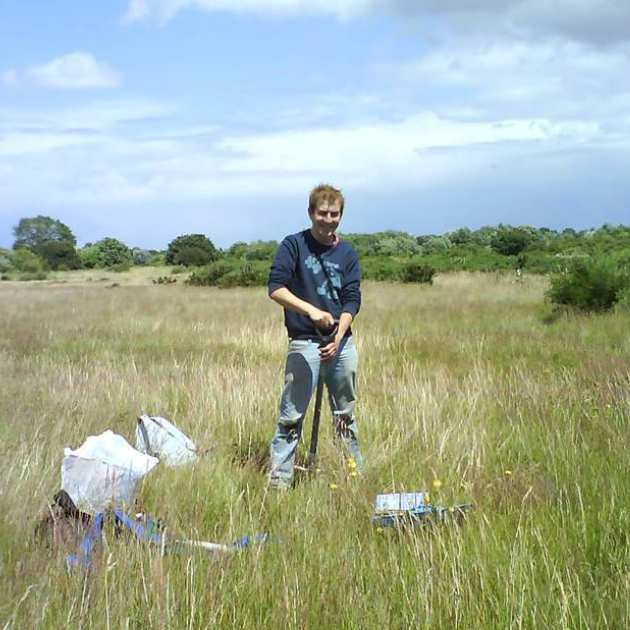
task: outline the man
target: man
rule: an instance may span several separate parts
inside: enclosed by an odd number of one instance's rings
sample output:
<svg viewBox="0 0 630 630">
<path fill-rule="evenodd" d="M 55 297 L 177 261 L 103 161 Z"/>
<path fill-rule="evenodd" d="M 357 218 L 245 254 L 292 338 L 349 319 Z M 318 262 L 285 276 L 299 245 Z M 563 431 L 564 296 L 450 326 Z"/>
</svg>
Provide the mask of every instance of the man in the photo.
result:
<svg viewBox="0 0 630 630">
<path fill-rule="evenodd" d="M 287 489 L 292 485 L 295 454 L 302 430 L 304 417 L 321 369 L 328 391 L 336 433 L 350 453 L 360 473 L 363 465 L 357 438 L 357 427 L 354 415 L 357 356 L 350 326 L 360 307 L 360 268 L 357 254 L 349 244 L 338 238 L 336 232 L 343 214 L 344 200 L 341 191 L 329 185 L 319 185 L 310 192 L 308 212 L 312 228 L 286 237 L 279 246 L 270 271 L 268 286 L 269 296 L 284 308 L 285 324 L 289 337 L 289 343 L 277 430 L 270 447 L 271 463 L 269 482 L 272 488 Z M 321 347 L 318 331 L 327 332 L 337 324 L 334 340 Z"/>
</svg>

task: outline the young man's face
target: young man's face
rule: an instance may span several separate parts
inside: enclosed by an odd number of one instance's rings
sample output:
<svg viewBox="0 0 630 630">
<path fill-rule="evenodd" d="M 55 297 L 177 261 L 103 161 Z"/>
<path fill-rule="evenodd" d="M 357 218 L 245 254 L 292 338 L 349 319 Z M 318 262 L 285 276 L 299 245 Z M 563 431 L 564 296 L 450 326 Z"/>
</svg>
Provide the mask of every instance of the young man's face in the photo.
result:
<svg viewBox="0 0 630 630">
<path fill-rule="evenodd" d="M 335 239 L 335 232 L 340 222 L 342 215 L 339 200 L 331 204 L 325 201 L 311 212 L 309 210 L 309 216 L 312 223 L 312 232 L 316 239 L 324 243 L 332 243 Z"/>
</svg>

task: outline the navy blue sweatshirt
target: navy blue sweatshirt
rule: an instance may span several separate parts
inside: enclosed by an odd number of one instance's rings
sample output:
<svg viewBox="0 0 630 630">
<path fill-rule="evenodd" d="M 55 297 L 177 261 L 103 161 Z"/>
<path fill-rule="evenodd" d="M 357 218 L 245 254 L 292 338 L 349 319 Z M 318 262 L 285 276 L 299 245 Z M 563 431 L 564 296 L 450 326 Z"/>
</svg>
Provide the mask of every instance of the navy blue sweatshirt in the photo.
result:
<svg viewBox="0 0 630 630">
<path fill-rule="evenodd" d="M 268 284 L 269 295 L 280 287 L 285 287 L 298 297 L 320 309 L 331 313 L 338 320 L 342 312 L 348 312 L 354 317 L 359 311 L 361 302 L 360 285 L 360 268 L 357 254 L 349 244 L 339 239 L 336 244 L 328 246 L 318 242 L 308 229 L 299 233 L 288 236 L 280 244 L 271 267 Z M 302 315 L 285 308 L 285 323 L 290 339 L 319 339 L 313 324 L 308 316 Z"/>
</svg>

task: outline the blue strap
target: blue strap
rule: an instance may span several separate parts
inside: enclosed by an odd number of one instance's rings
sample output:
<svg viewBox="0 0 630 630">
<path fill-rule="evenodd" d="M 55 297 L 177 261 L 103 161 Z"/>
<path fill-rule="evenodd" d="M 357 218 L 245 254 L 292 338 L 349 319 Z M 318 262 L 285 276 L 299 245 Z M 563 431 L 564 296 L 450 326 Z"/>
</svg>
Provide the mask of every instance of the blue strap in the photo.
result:
<svg viewBox="0 0 630 630">
<path fill-rule="evenodd" d="M 114 513 L 117 523 L 119 523 L 131 531 L 138 541 L 153 543 L 159 545 L 162 543 L 162 535 L 155 531 L 155 523 L 148 517 L 147 522 L 148 526 L 131 518 L 121 510 L 117 509 Z"/>
<path fill-rule="evenodd" d="M 84 569 L 89 569 L 92 562 L 92 555 L 96 544 L 101 541 L 104 516 L 102 512 L 98 512 L 95 516 L 88 531 L 83 537 L 77 554 L 67 554 L 66 559 L 66 563 L 68 570 L 72 570 L 74 567 L 78 566 Z"/>
</svg>

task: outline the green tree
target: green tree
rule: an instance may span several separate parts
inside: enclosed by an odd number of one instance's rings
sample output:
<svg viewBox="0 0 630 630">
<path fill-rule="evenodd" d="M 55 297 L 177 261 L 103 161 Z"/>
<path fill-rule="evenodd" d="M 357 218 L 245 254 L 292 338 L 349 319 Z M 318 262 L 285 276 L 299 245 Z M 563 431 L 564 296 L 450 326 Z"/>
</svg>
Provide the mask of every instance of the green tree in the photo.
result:
<svg viewBox="0 0 630 630">
<path fill-rule="evenodd" d="M 63 241 L 49 240 L 41 244 L 37 250 L 39 254 L 46 262 L 50 268 L 54 270 L 63 269 L 77 269 L 81 267 L 81 262 L 74 246 L 70 241 Z"/>
<path fill-rule="evenodd" d="M 501 254 L 514 256 L 519 254 L 524 251 L 532 240 L 531 234 L 527 230 L 520 228 L 515 228 L 508 226 L 499 226 L 496 232 L 490 242 L 492 249 Z"/>
<path fill-rule="evenodd" d="M 404 232 L 389 231 L 382 234 L 382 236 L 375 245 L 374 250 L 376 255 L 389 256 L 412 256 L 420 253 L 421 248 L 417 241 L 416 237 Z"/>
<path fill-rule="evenodd" d="M 169 243 L 166 256 L 166 264 L 181 264 L 185 265 L 190 264 L 185 261 L 180 259 L 180 254 L 184 249 L 191 248 L 199 249 L 203 251 L 205 255 L 202 263 L 195 262 L 194 264 L 207 264 L 216 260 L 220 257 L 220 253 L 206 236 L 202 234 L 188 234 L 179 236 Z"/>
<path fill-rule="evenodd" d="M 114 238 L 107 237 L 97 242 L 92 246 L 83 248 L 79 254 L 85 266 L 89 268 L 95 267 L 104 268 L 113 267 L 117 265 L 130 265 L 132 262 L 132 254 L 130 249 L 122 242 Z"/>
<path fill-rule="evenodd" d="M 152 251 L 141 248 L 135 247 L 131 250 L 133 259 L 133 264 L 139 266 L 143 266 L 148 264 L 153 255 Z"/>
<path fill-rule="evenodd" d="M 207 250 L 199 247 L 184 247 L 180 249 L 175 257 L 176 264 L 186 266 L 184 267 L 197 266 L 202 266 L 209 263 Z"/>
<path fill-rule="evenodd" d="M 463 245 L 471 242 L 472 238 L 472 234 L 471 230 L 467 227 L 463 227 L 456 230 L 452 232 L 447 235 L 451 242 L 455 245 Z"/>
<path fill-rule="evenodd" d="M 74 247 L 76 244 L 76 239 L 70 228 L 57 219 L 41 215 L 31 218 L 22 218 L 14 229 L 15 242 L 13 246 L 14 250 L 24 246 L 36 253 L 39 253 L 44 243 L 51 241 L 68 242 Z"/>
</svg>

